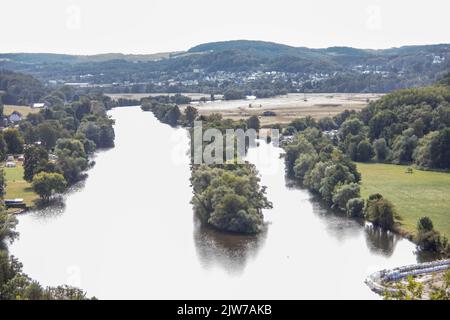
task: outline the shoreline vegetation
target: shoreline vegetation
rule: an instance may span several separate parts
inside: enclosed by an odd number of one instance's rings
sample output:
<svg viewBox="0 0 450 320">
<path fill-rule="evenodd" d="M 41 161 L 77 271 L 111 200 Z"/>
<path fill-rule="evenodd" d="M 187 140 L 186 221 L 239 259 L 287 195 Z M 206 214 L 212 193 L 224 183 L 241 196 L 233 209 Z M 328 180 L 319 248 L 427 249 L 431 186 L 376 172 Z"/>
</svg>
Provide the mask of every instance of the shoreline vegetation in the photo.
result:
<svg viewBox="0 0 450 320">
<path fill-rule="evenodd" d="M 414 175 L 413 166 L 421 172 L 448 171 L 450 167 L 450 159 L 446 153 L 450 108 L 450 91 L 447 76 L 433 87 L 399 90 L 387 95 L 379 100 L 371 103 L 360 111 L 346 111 L 332 118 L 327 117 L 317 120 L 311 117 L 296 119 L 286 126 L 278 125 L 270 126 L 282 130 L 283 134 L 287 174 L 302 186 L 319 195 L 332 210 L 343 212 L 353 218 L 363 218 L 384 229 L 393 231 L 416 243 L 420 251 L 431 251 L 447 257 L 450 253 L 447 229 L 440 231 L 445 225 L 445 207 L 436 214 L 430 212 L 431 219 L 427 214 L 428 210 L 408 216 L 407 206 L 394 196 L 394 190 L 385 190 L 381 187 L 375 188 L 366 188 L 373 181 L 367 181 L 370 175 L 365 169 L 363 178 L 358 168 L 368 163 L 389 163 L 393 165 L 406 164 L 404 175 Z M 225 119 L 218 113 L 207 116 L 200 115 L 194 107 L 190 106 L 182 113 L 175 102 L 181 97 L 156 96 L 142 99 L 142 111 L 152 111 L 160 121 L 175 126 L 179 124 L 189 127 L 195 119 L 203 120 L 209 126 L 223 131 L 225 123 L 229 128 L 241 127 L 245 128 L 248 121 Z M 391 109 L 397 109 L 400 116 L 392 116 Z M 409 206 L 413 205 L 415 199 L 409 199 Z M 398 187 L 408 189 L 408 184 Z M 194 198 L 193 203 L 198 205 L 198 200 Z M 412 109 L 419 110 L 411 115 Z M 431 197 L 430 202 L 436 199 Z M 393 118 L 386 121 L 389 116 Z"/>
<path fill-rule="evenodd" d="M 195 214 L 199 217 L 202 222 L 218 230 L 232 233 L 247 234 L 255 234 L 261 232 L 265 226 L 262 210 L 273 206 L 265 196 L 265 187 L 260 186 L 259 174 L 255 166 L 247 162 L 241 164 L 235 159 L 222 164 L 204 165 L 194 164 L 194 151 L 193 141 L 194 133 L 192 127 L 194 120 L 201 120 L 203 129 L 214 128 L 225 134 L 225 129 L 247 129 L 247 122 L 241 121 L 223 120 L 220 114 L 214 114 L 208 117 L 199 117 L 196 109 L 192 107 L 186 108 L 183 115 L 176 104 L 172 104 L 169 97 L 162 96 L 143 99 L 141 109 L 145 111 L 151 111 L 157 119 L 164 123 L 174 126 L 181 125 L 189 130 L 191 141 L 191 183 L 193 190 L 192 202 Z M 203 140 L 201 154 L 207 145 Z"/>
<path fill-rule="evenodd" d="M 346 212 L 349 217 L 364 218 L 374 224 L 403 235 L 415 243 L 420 251 L 428 251 L 438 253 L 445 257 L 450 255 L 450 247 L 446 232 L 439 232 L 430 217 L 432 209 L 424 208 L 424 212 L 416 213 L 415 228 L 411 226 L 410 216 L 406 219 L 400 215 L 397 206 L 401 206 L 402 215 L 408 215 L 407 205 L 411 206 L 414 201 L 411 184 L 397 184 L 395 189 L 384 188 L 391 183 L 395 185 L 395 175 L 385 176 L 388 181 L 382 186 L 371 181 L 369 165 L 364 163 L 384 163 L 408 165 L 403 174 L 414 175 L 414 169 L 445 171 L 450 170 L 450 74 L 434 86 L 430 87 L 395 91 L 370 104 L 359 112 L 345 112 L 333 118 L 323 118 L 318 121 L 309 117 L 293 121 L 283 132 L 285 140 L 285 160 L 288 175 L 302 185 L 321 197 L 331 209 Z M 441 210 L 438 215 L 432 214 L 434 221 L 444 228 L 446 213 Z M 356 162 L 364 169 L 364 176 L 367 180 L 361 184 L 361 174 L 358 169 Z M 440 193 L 429 195 L 429 202 L 438 201 Z M 395 195 L 406 191 L 409 190 L 409 194 L 402 198 Z M 401 222 L 405 220 L 409 222 L 408 229 Z M 361 185 L 364 187 L 363 199 L 361 195 Z M 369 183 L 378 187 L 366 188 Z M 420 195 L 428 191 L 421 190 Z M 426 186 L 433 186 L 433 181 Z M 391 203 L 392 198 L 397 201 Z"/>
<path fill-rule="evenodd" d="M 437 216 L 427 212 L 417 213 L 416 228 L 403 209 L 404 205 L 393 195 L 396 191 L 373 186 L 367 190 L 368 169 L 359 171 L 369 163 L 399 165 L 407 165 L 404 175 L 415 175 L 414 170 L 450 171 L 450 74 L 435 85 L 430 87 L 395 91 L 368 105 L 360 111 L 346 111 L 333 117 L 327 117 L 317 120 L 311 117 L 299 118 L 286 125 L 275 124 L 269 127 L 281 129 L 287 174 L 302 186 L 317 194 L 333 210 L 344 212 L 351 218 L 363 218 L 382 228 L 396 232 L 415 242 L 419 251 L 427 251 L 449 256 L 450 250 L 446 232 L 439 232 L 442 224 Z M 80 95 L 71 88 L 63 87 L 50 92 L 30 76 L 16 75 L 18 83 L 45 92 L 38 98 L 49 106 L 37 112 L 32 112 L 3 130 L 0 136 L 0 157 L 8 162 L 19 163 L 18 172 L 23 166 L 23 181 L 29 183 L 22 190 L 31 188 L 40 198 L 39 202 L 45 204 L 68 187 L 86 177 L 86 171 L 92 164 L 89 157 L 99 148 L 114 147 L 113 121 L 106 114 L 107 109 L 127 103 L 116 102 L 101 94 Z M 195 212 L 203 222 L 221 231 L 245 234 L 256 234 L 265 228 L 262 210 L 272 207 L 255 167 L 249 163 L 237 164 L 236 159 L 219 165 L 195 165 L 191 154 L 191 181 L 193 192 L 192 202 Z M 22 265 L 7 252 L 7 244 L 12 242 L 19 236 L 15 230 L 17 218 L 5 210 L 3 202 L 0 211 L 0 299 L 87 299 L 86 294 L 80 289 L 64 286 L 45 288 L 22 272 Z M 221 114 L 200 115 L 196 108 L 188 106 L 181 112 L 178 104 L 188 103 L 188 98 L 181 95 L 146 97 L 140 101 L 142 111 L 152 111 L 158 120 L 171 126 L 181 126 L 189 130 L 192 140 L 194 120 L 202 120 L 204 129 L 213 128 L 224 134 L 226 129 L 260 129 L 259 116 L 236 120 L 223 119 Z M 19 180 L 16 173 L 5 176 L 2 168 L 0 176 L 2 198 L 10 185 Z M 27 95 L 15 100 L 38 99 Z M 408 221 L 409 229 L 402 227 L 402 221 Z M 8 73 L 8 81 L 15 77 L 15 73 Z M 16 98 L 8 93 L 8 99 Z M 202 152 L 206 146 L 203 140 Z"/>
<path fill-rule="evenodd" d="M 6 126 L 0 134 L 0 157 L 5 166 L 0 169 L 1 186 L 0 225 L 0 300 L 82 300 L 89 299 L 83 290 L 65 285 L 54 287 L 43 287 L 36 281 L 32 279 L 22 271 L 22 264 L 14 257 L 9 255 L 8 247 L 19 235 L 15 230 L 18 223 L 16 216 L 5 208 L 12 200 L 5 203 L 5 195 L 17 198 L 24 198 L 25 203 L 18 203 L 28 207 L 47 206 L 70 186 L 86 178 L 86 172 L 94 163 L 89 157 L 98 149 L 114 147 L 114 135 L 113 122 L 106 113 L 114 104 L 112 100 L 100 94 L 92 95 L 79 95 L 71 88 L 63 87 L 50 91 L 39 84 L 39 82 L 29 76 L 8 73 L 6 81 L 12 81 L 23 90 L 18 93 L 24 93 L 31 83 L 33 87 L 38 87 L 42 92 L 35 93 L 41 96 L 32 98 L 43 100 L 49 106 L 29 113 L 13 122 L 4 121 Z M 8 99 L 17 99 L 12 92 L 7 92 Z M 0 102 L 0 109 L 3 120 L 3 107 Z"/>
</svg>

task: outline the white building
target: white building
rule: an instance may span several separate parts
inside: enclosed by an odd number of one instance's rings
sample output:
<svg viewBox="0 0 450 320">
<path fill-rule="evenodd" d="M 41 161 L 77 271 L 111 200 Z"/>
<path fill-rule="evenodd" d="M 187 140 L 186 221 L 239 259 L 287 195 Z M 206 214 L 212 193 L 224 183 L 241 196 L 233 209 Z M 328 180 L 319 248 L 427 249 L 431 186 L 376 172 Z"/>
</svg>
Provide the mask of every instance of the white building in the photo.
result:
<svg viewBox="0 0 450 320">
<path fill-rule="evenodd" d="M 8 120 L 12 123 L 14 123 L 22 120 L 22 117 L 20 113 L 16 111 L 14 111 L 8 118 Z"/>
<path fill-rule="evenodd" d="M 32 103 L 32 108 L 43 108 L 45 107 L 45 103 L 34 103 L 33 105 Z"/>
</svg>

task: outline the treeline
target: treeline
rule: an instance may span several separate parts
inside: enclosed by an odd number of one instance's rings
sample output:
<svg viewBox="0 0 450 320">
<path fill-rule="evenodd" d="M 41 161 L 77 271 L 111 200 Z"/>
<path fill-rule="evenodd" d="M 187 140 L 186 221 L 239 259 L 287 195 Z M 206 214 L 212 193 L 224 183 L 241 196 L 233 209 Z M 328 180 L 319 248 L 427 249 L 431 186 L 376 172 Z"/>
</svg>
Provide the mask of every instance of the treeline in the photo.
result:
<svg viewBox="0 0 450 320">
<path fill-rule="evenodd" d="M 248 125 L 245 121 L 224 120 L 220 114 L 213 114 L 207 117 L 198 116 L 198 111 L 192 106 L 185 107 L 183 115 L 176 104 L 167 104 L 168 101 L 158 97 L 143 99 L 141 108 L 145 111 L 152 111 L 161 122 L 174 126 L 179 125 L 190 127 L 191 145 L 191 184 L 193 188 L 194 195 L 192 199 L 195 214 L 199 217 L 202 222 L 215 228 L 223 231 L 247 234 L 254 234 L 262 231 L 264 227 L 264 219 L 262 210 L 272 206 L 265 195 L 265 187 L 260 187 L 260 179 L 255 166 L 247 162 L 240 164 L 235 160 L 220 164 L 194 164 L 194 135 L 192 127 L 195 120 L 202 121 L 203 130 L 214 128 L 219 130 L 224 134 L 226 129 L 237 128 L 246 129 Z M 202 154 L 208 142 L 202 141 Z"/>
<path fill-rule="evenodd" d="M 4 104 L 21 105 L 28 105 L 39 100 L 47 94 L 48 90 L 44 87 L 40 81 L 29 75 L 14 72 L 0 69 L 0 94 L 1 100 Z"/>
<path fill-rule="evenodd" d="M 450 87 L 443 85 L 436 85 L 431 87 L 412 89 L 406 89 L 394 92 L 370 104 L 359 113 L 347 114 L 347 119 L 340 125 L 339 134 L 340 147 L 355 161 L 374 161 L 399 164 L 414 164 L 421 169 L 433 169 L 446 170 L 450 169 Z"/>
<path fill-rule="evenodd" d="M 321 197 L 330 207 L 347 213 L 348 216 L 364 218 L 387 229 L 394 229 L 397 216 L 394 205 L 380 194 L 371 195 L 368 199 L 360 199 L 360 175 L 353 161 L 365 162 L 370 161 L 399 164 L 414 164 L 421 169 L 440 170 L 450 170 L 450 89 L 447 85 L 448 76 L 432 87 L 402 90 L 389 94 L 378 101 L 370 104 L 360 112 L 346 111 L 332 118 L 324 118 L 317 121 L 309 117 L 294 121 L 282 131 L 285 136 L 293 135 L 293 140 L 287 143 L 285 159 L 288 172 L 297 181 Z M 416 234 L 414 238 L 421 249 L 450 254 L 450 246 L 447 239 L 434 229 L 431 219 L 424 217 L 418 221 Z"/>
<path fill-rule="evenodd" d="M 82 96 L 69 103 L 54 104 L 51 108 L 47 108 L 35 114 L 31 113 L 16 126 L 6 128 L 0 134 L 0 157 L 2 161 L 8 155 L 24 154 L 24 179 L 32 183 L 35 191 L 40 195 L 43 200 L 48 200 L 54 192 L 60 193 L 67 187 L 83 179 L 89 166 L 89 155 L 99 148 L 109 148 L 114 146 L 114 138 L 113 121 L 105 114 L 109 104 L 104 104 L 105 97 L 92 97 Z M 59 96 L 60 92 L 56 92 L 51 95 Z"/>
<path fill-rule="evenodd" d="M 107 116 L 106 111 L 115 105 L 110 99 L 102 95 L 80 96 L 64 87 L 46 94 L 43 99 L 51 101 L 51 107 L 43 109 L 38 113 L 31 113 L 24 119 L 13 126 L 5 128 L 0 134 L 0 160 L 3 161 L 7 155 L 13 155 L 24 154 L 24 179 L 32 183 L 32 187 L 45 204 L 56 194 L 64 192 L 67 187 L 83 179 L 89 166 L 89 156 L 96 150 L 100 148 L 109 148 L 114 146 L 114 138 L 113 121 Z M 67 286 L 49 287 L 45 288 L 22 272 L 22 264 L 8 254 L 7 243 L 11 243 L 19 236 L 15 229 L 18 220 L 5 210 L 3 199 L 7 182 L 5 182 L 3 170 L 0 170 L 0 196 L 2 200 L 0 204 L 0 299 L 51 299 L 86 299 L 86 294 L 81 290 Z"/>
</svg>

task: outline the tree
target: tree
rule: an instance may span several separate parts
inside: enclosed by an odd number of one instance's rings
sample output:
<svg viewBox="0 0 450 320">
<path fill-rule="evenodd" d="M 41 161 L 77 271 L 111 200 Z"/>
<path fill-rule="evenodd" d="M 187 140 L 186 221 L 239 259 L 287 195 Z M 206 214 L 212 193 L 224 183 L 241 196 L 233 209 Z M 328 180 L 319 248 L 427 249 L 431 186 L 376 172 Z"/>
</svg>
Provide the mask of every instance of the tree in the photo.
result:
<svg viewBox="0 0 450 320">
<path fill-rule="evenodd" d="M 43 201 L 48 201 L 53 194 L 54 193 L 63 193 L 67 185 L 66 181 L 62 175 L 58 173 L 54 173 L 40 172 L 34 176 L 32 183 L 33 190 L 40 196 Z"/>
<path fill-rule="evenodd" d="M 248 118 L 246 122 L 247 122 L 247 127 L 250 129 L 259 130 L 260 128 L 260 121 L 258 117 L 254 115 L 249 118 Z"/>
<path fill-rule="evenodd" d="M 320 192 L 324 200 L 329 204 L 333 204 L 333 197 L 335 190 L 336 186 L 356 182 L 355 176 L 350 172 L 349 168 L 341 163 L 337 163 L 337 164 L 330 166 L 325 169 L 324 177 L 321 182 Z M 346 203 L 344 203 L 342 208 L 345 208 Z"/>
<path fill-rule="evenodd" d="M 318 157 L 316 153 L 309 153 L 305 154 L 300 154 L 300 155 L 295 162 L 294 167 L 294 173 L 296 178 L 301 182 L 303 182 L 305 175 L 311 170 L 312 170 L 315 164 L 318 160 Z"/>
<path fill-rule="evenodd" d="M 371 160 L 374 155 L 374 152 L 372 146 L 368 140 L 364 140 L 360 142 L 357 147 L 357 160 L 361 162 L 366 162 Z"/>
<path fill-rule="evenodd" d="M 193 126 L 193 124 L 195 120 L 198 116 L 198 110 L 195 108 L 189 105 L 190 106 L 187 106 L 184 113 L 185 113 L 185 115 L 186 121 L 189 126 Z"/>
<path fill-rule="evenodd" d="M 341 125 L 339 132 L 339 135 L 342 140 L 345 140 L 349 134 L 356 136 L 360 134 L 364 126 L 364 123 L 360 120 L 356 118 L 352 118 L 347 120 Z"/>
<path fill-rule="evenodd" d="M 423 167 L 427 168 L 450 169 L 450 128 L 446 128 L 439 131 L 432 132 L 427 135 L 419 141 L 419 145 L 415 151 L 414 154 L 415 163 Z"/>
<path fill-rule="evenodd" d="M 419 219 L 417 226 L 418 231 L 423 232 L 429 231 L 433 230 L 434 227 L 432 221 L 429 217 L 423 217 Z"/>
<path fill-rule="evenodd" d="M 417 226 L 417 231 L 416 240 L 418 247 L 422 250 L 431 251 L 440 253 L 444 253 L 447 248 L 448 244 L 446 238 L 441 236 L 439 232 L 435 230 L 432 221 L 429 217 L 423 217 L 418 220 Z"/>
<path fill-rule="evenodd" d="M 337 187 L 333 195 L 333 207 L 335 207 L 341 210 L 342 211 L 346 211 L 347 209 L 347 203 L 348 203 L 350 199 L 359 198 L 360 196 L 360 186 L 356 183 L 349 183 L 351 184 L 347 184 Z"/>
<path fill-rule="evenodd" d="M 375 140 L 373 143 L 373 147 L 375 154 L 376 160 L 380 162 L 386 161 L 389 156 L 390 151 L 384 138 L 382 138 Z"/>
<path fill-rule="evenodd" d="M 395 139 L 393 147 L 393 158 L 396 163 L 408 163 L 412 162 L 413 158 L 413 153 L 416 147 L 418 142 L 418 138 L 414 134 L 414 130 L 410 128 L 406 130 L 399 136 Z"/>
<path fill-rule="evenodd" d="M 203 221 L 221 230 L 242 233 L 257 233 L 261 231 L 263 226 L 263 218 L 262 209 L 267 208 L 271 208 L 272 204 L 268 201 L 265 195 L 265 188 L 259 186 L 259 180 L 256 169 L 251 164 L 246 164 L 240 165 L 231 163 L 225 168 L 215 167 L 204 165 L 195 168 L 192 175 L 191 181 L 194 191 L 194 196 L 192 200 L 195 212 Z"/>
<path fill-rule="evenodd" d="M 247 233 L 258 233 L 263 225 L 263 218 L 262 214 L 253 209 L 249 209 L 245 197 L 233 193 L 229 193 L 224 195 L 211 215 L 208 221 L 210 224 L 221 229 L 234 232 Z"/>
<path fill-rule="evenodd" d="M 29 182 L 33 181 L 33 177 L 37 172 L 38 167 L 48 162 L 48 155 L 47 151 L 43 148 L 39 146 L 31 145 L 26 148 L 24 152 L 24 161 L 23 165 L 24 171 L 24 179 Z"/>
<path fill-rule="evenodd" d="M 5 174 L 3 169 L 0 169 L 0 199 L 3 199 L 4 196 L 6 191 L 6 183 Z"/>
<path fill-rule="evenodd" d="M 368 220 L 372 222 L 375 225 L 377 225 L 387 229 L 391 229 L 394 225 L 395 208 L 393 204 L 387 199 L 381 198 L 376 197 L 368 200 L 367 211 L 367 216 Z"/>
<path fill-rule="evenodd" d="M 172 106 L 172 107 L 168 109 L 168 110 L 165 114 L 164 118 L 162 120 L 163 122 L 168 124 L 172 126 L 176 126 L 177 125 L 181 115 L 181 113 L 178 107 L 179 106 Z"/>
<path fill-rule="evenodd" d="M 0 132 L 0 161 L 4 160 L 6 156 L 7 150 L 7 146 L 5 140 L 4 141 L 4 136 L 2 132 Z"/>
<path fill-rule="evenodd" d="M 17 129 L 13 128 L 8 128 L 3 131 L 3 136 L 6 143 L 7 148 L 7 152 L 11 154 L 17 154 L 22 153 L 24 144 L 24 141 L 20 133 Z"/>
<path fill-rule="evenodd" d="M 364 217 L 364 207 L 365 203 L 364 199 L 360 198 L 352 198 L 354 199 L 350 199 L 347 203 L 347 216 L 360 218 Z"/>
<path fill-rule="evenodd" d="M 326 117 L 319 119 L 318 124 L 321 130 L 324 131 L 328 131 L 337 129 L 338 127 L 335 121 L 330 117 Z"/>
<path fill-rule="evenodd" d="M 371 138 L 374 139 L 381 138 L 379 137 L 389 138 L 388 134 L 388 130 L 390 126 L 397 122 L 397 117 L 392 111 L 388 110 L 384 110 L 377 113 L 369 122 L 369 133 Z"/>
<path fill-rule="evenodd" d="M 10 242 L 11 243 L 17 238 L 19 234 L 15 231 L 18 221 L 16 217 L 14 215 L 7 213 L 2 205 L 0 209 L 0 250 L 1 252 L 1 247 L 3 247 L 3 243 L 5 240 Z"/>
<path fill-rule="evenodd" d="M 52 149 L 55 145 L 58 138 L 61 130 L 55 125 L 48 122 L 44 122 L 38 126 L 38 134 L 41 142 L 44 147 L 48 150 Z"/>
</svg>

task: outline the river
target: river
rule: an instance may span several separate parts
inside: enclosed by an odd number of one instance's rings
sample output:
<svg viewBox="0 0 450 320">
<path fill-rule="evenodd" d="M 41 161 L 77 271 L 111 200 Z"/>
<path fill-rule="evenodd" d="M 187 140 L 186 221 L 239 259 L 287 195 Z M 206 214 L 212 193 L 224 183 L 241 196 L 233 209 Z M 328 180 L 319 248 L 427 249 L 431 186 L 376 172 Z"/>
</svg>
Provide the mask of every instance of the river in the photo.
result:
<svg viewBox="0 0 450 320">
<path fill-rule="evenodd" d="M 20 215 L 18 229 L 21 237 L 9 249 L 24 265 L 24 271 L 43 285 L 74 284 L 100 299 L 334 299 L 366 299 L 379 298 L 364 285 L 366 275 L 383 268 L 415 263 L 414 245 L 408 241 L 350 219 L 330 213 L 306 191 L 290 186 L 283 174 L 283 160 L 278 158 L 281 150 L 265 143 L 249 151 L 248 160 L 256 164 L 262 175 L 262 184 L 267 186 L 268 197 L 275 207 L 264 212 L 268 225 L 267 231 L 258 236 L 239 236 L 220 233 L 201 226 L 192 213 L 189 163 L 187 154 L 188 138 L 185 129 L 175 129 L 161 123 L 149 112 L 142 112 L 139 107 L 115 108 L 109 114 L 115 119 L 116 148 L 98 153 L 95 158 L 96 163 L 85 182 L 73 188 L 65 197 L 65 205 Z"/>
</svg>

